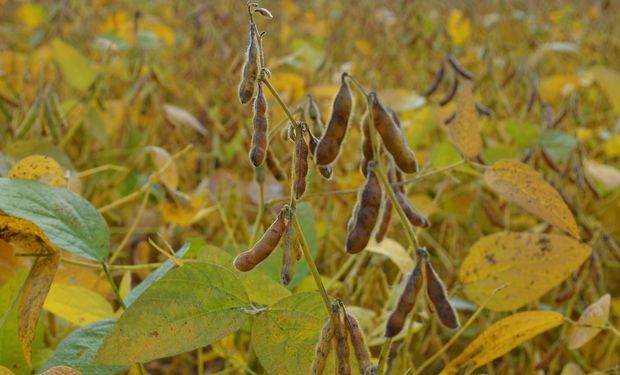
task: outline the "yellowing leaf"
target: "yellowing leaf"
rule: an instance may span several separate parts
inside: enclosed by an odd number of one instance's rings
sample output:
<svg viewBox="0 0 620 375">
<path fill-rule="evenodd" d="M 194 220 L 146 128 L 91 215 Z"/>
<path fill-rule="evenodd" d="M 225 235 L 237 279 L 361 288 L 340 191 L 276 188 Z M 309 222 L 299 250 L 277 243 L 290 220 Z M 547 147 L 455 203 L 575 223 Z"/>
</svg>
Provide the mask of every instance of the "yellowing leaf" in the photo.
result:
<svg viewBox="0 0 620 375">
<path fill-rule="evenodd" d="M 487 170 L 484 175 L 485 182 L 494 190 L 508 200 L 515 203 L 539 218 L 570 234 L 575 238 L 579 238 L 579 232 L 574 217 L 558 192 L 540 176 L 540 174 L 521 162 L 509 160 L 500 160 L 493 165 L 491 169 Z"/>
<path fill-rule="evenodd" d="M 50 289 L 43 307 L 48 311 L 66 320 L 79 326 L 83 326 L 99 320 L 111 318 L 115 315 L 112 307 L 108 301 L 102 296 L 91 290 L 77 285 L 70 285 L 54 283 Z"/>
<path fill-rule="evenodd" d="M 9 170 L 7 177 L 15 179 L 27 179 L 40 181 L 56 187 L 60 187 L 65 185 L 66 181 L 63 168 L 55 160 L 48 156 L 38 155 L 31 155 L 20 160 Z"/>
<path fill-rule="evenodd" d="M 84 91 L 93 83 L 96 77 L 96 72 L 90 61 L 74 48 L 62 40 L 57 38 L 52 41 L 52 47 L 54 59 L 58 64 L 63 75 L 68 84 L 77 90 Z"/>
<path fill-rule="evenodd" d="M 0 375 L 14 375 L 14 373 L 9 369 L 5 367 L 0 365 Z"/>
<path fill-rule="evenodd" d="M 471 23 L 469 19 L 463 14 L 463 12 L 457 9 L 452 9 L 448 17 L 447 24 L 447 30 L 448 34 L 452 40 L 455 45 L 461 45 L 469 39 L 471 34 Z"/>
<path fill-rule="evenodd" d="M 615 134 L 610 138 L 603 144 L 603 148 L 604 152 L 607 157 L 612 158 L 620 156 L 620 134 Z"/>
<path fill-rule="evenodd" d="M 498 233 L 482 238 L 472 246 L 462 263 L 459 272 L 459 278 L 463 285 L 465 294 L 476 303 L 481 304 L 498 288 L 503 286 L 488 303 L 486 307 L 492 310 L 501 311 L 516 309 L 537 299 L 562 282 L 584 262 L 591 254 L 591 248 L 568 236 L 545 234 L 511 233 Z"/>
<path fill-rule="evenodd" d="M 577 365 L 573 362 L 569 362 L 564 366 L 562 370 L 561 375 L 585 375 L 585 372 Z"/>
<path fill-rule="evenodd" d="M 575 327 L 570 336 L 568 345 L 569 349 L 574 350 L 579 348 L 594 338 L 602 329 L 594 327 L 603 327 L 608 321 L 611 299 L 610 294 L 606 294 L 592 304 L 583 312 L 578 321 L 578 325 Z M 591 326 L 593 327 L 579 326 L 579 324 Z"/>
<path fill-rule="evenodd" d="M 27 30 L 31 31 L 38 27 L 45 21 L 45 17 L 46 13 L 45 9 L 42 5 L 36 4 L 22 4 L 17 10 L 16 14 L 18 19 L 23 23 Z"/>
<path fill-rule="evenodd" d="M 45 234 L 34 224 L 28 221 L 8 216 L 0 215 L 0 238 L 18 245 L 23 252 L 33 255 L 40 255 L 35 260 L 34 264 L 25 282 L 19 306 L 19 319 L 18 330 L 19 340 L 27 362 L 31 363 L 31 343 L 34 337 L 36 325 L 42 306 L 59 264 L 60 258 L 57 251 L 50 242 Z"/>
<path fill-rule="evenodd" d="M 195 130 L 203 136 L 207 134 L 206 128 L 190 113 L 186 110 L 176 106 L 169 104 L 164 104 L 163 108 L 166 119 L 176 126 L 186 126 L 191 128 Z"/>
<path fill-rule="evenodd" d="M 131 291 L 131 287 L 132 275 L 131 271 L 127 270 L 123 275 L 119 287 L 119 294 L 121 299 L 124 300 Z"/>
<path fill-rule="evenodd" d="M 600 164 L 590 160 L 586 160 L 584 164 L 585 164 L 585 168 L 588 174 L 593 177 L 600 182 L 607 189 L 611 190 L 617 188 L 620 184 L 620 170 L 611 166 Z"/>
<path fill-rule="evenodd" d="M 294 102 L 301 99 L 305 95 L 306 91 L 305 84 L 305 79 L 300 75 L 295 73 L 289 72 L 279 72 L 279 74 L 274 75 L 270 80 L 273 86 L 287 99 L 291 102 Z"/>
<path fill-rule="evenodd" d="M 601 88 L 606 95 L 611 104 L 612 107 L 616 113 L 620 115 L 620 73 L 604 66 L 594 66 L 589 72 L 592 76 L 594 80 Z"/>
<path fill-rule="evenodd" d="M 456 117 L 454 123 L 448 125 L 448 131 L 451 141 L 456 148 L 464 157 L 473 158 L 479 154 L 482 148 L 482 143 L 475 105 L 475 100 L 472 91 L 472 85 L 470 81 L 466 81 L 458 95 Z"/>
<path fill-rule="evenodd" d="M 154 146 L 146 146 L 145 149 L 151 157 L 157 169 L 157 170 L 161 170 L 166 164 L 168 164 L 165 170 L 161 173 L 159 177 L 160 181 L 167 185 L 171 189 L 175 190 L 178 186 L 179 178 L 177 170 L 176 165 L 170 154 L 164 149 L 160 147 Z"/>
<path fill-rule="evenodd" d="M 441 375 L 457 374 L 461 371 L 469 369 L 470 371 L 483 365 L 503 355 L 527 340 L 561 324 L 563 320 L 563 316 L 557 312 L 545 311 L 528 311 L 518 313 L 498 321 L 488 328 L 469 344 L 461 354 L 448 363 L 441 373 Z"/>
<path fill-rule="evenodd" d="M 385 238 L 379 243 L 374 242 L 366 248 L 368 251 L 387 256 L 391 260 L 395 263 L 403 274 L 411 271 L 414 267 L 414 263 L 410 256 L 407 253 L 404 247 L 399 243 L 389 238 Z"/>
<path fill-rule="evenodd" d="M 576 89 L 579 85 L 580 81 L 578 76 L 572 75 L 554 75 L 549 77 L 548 77 L 541 80 L 539 86 L 539 94 L 543 101 L 551 103 L 557 102 L 561 97 L 565 96 Z"/>
<path fill-rule="evenodd" d="M 160 212 L 165 220 L 178 225 L 185 226 L 189 226 L 204 218 L 218 209 L 214 206 L 210 207 L 204 207 L 205 203 L 204 197 L 198 196 L 192 196 L 182 200 L 178 199 L 168 199 L 159 206 Z"/>
</svg>

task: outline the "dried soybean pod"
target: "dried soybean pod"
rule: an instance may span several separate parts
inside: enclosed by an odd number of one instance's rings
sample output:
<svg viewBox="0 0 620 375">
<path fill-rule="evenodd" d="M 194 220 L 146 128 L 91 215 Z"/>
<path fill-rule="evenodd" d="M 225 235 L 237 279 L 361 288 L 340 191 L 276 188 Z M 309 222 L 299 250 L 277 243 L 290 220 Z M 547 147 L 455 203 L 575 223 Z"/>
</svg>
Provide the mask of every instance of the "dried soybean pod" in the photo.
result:
<svg viewBox="0 0 620 375">
<path fill-rule="evenodd" d="M 389 228 L 391 222 L 392 216 L 392 207 L 393 209 L 392 203 L 387 193 L 384 199 L 384 205 L 381 222 L 375 235 L 375 239 L 377 242 L 381 242 L 385 236 Z"/>
<path fill-rule="evenodd" d="M 324 128 L 323 123 L 321 119 L 320 112 L 318 105 L 312 96 L 308 95 L 308 103 L 307 114 L 313 126 L 313 131 L 318 134 L 322 135 Z"/>
<path fill-rule="evenodd" d="M 464 78 L 469 80 L 473 80 L 475 78 L 474 77 L 473 73 L 469 71 L 460 64 L 453 55 L 449 54 L 448 56 L 448 60 L 453 69 L 460 75 Z"/>
<path fill-rule="evenodd" d="M 364 373 L 365 369 L 372 365 L 370 358 L 370 354 L 367 346 L 365 340 L 364 334 L 360 327 L 359 323 L 355 317 L 350 314 L 345 312 L 345 322 L 350 338 L 359 366 L 360 372 Z"/>
<path fill-rule="evenodd" d="M 458 78 L 455 76 L 447 92 L 443 98 L 438 101 L 439 106 L 444 106 L 448 104 L 454 97 L 457 91 L 458 85 Z"/>
<path fill-rule="evenodd" d="M 276 247 L 283 235 L 286 228 L 286 224 L 283 210 L 278 215 L 275 221 L 270 226 L 257 243 L 250 249 L 240 254 L 235 258 L 234 263 L 235 267 L 240 271 L 245 272 L 250 270 L 269 256 Z"/>
<path fill-rule="evenodd" d="M 301 253 L 297 239 L 295 228 L 292 221 L 294 213 L 292 209 L 288 209 L 287 215 L 288 223 L 283 238 L 282 248 L 283 254 L 282 266 L 280 275 L 281 281 L 284 285 L 288 285 L 294 276 L 296 263 L 301 258 Z"/>
<path fill-rule="evenodd" d="M 345 325 L 342 318 L 340 312 L 337 317 L 334 317 L 334 337 L 336 341 L 336 359 L 337 375 L 351 375 L 351 370 L 349 358 L 349 345 L 346 332 Z"/>
<path fill-rule="evenodd" d="M 282 182 L 286 180 L 286 174 L 282 169 L 278 161 L 275 157 L 272 151 L 268 148 L 266 152 L 266 161 L 267 167 L 277 181 Z"/>
<path fill-rule="evenodd" d="M 425 293 L 429 306 L 434 314 L 438 317 L 439 321 L 445 326 L 452 329 L 458 328 L 460 325 L 457 314 L 451 305 L 448 299 L 446 290 L 444 285 L 434 270 L 428 258 L 424 260 L 424 270 L 426 285 Z"/>
<path fill-rule="evenodd" d="M 424 91 L 423 96 L 428 97 L 432 95 L 432 94 L 436 92 L 443 80 L 445 75 L 445 65 L 443 61 L 442 60 L 440 67 L 435 76 L 432 82 L 426 90 Z"/>
<path fill-rule="evenodd" d="M 475 105 L 476 110 L 478 113 L 479 114 L 484 116 L 491 117 L 493 113 L 493 111 L 488 107 L 480 103 L 476 102 Z"/>
<path fill-rule="evenodd" d="M 246 54 L 246 58 L 242 72 L 241 81 L 239 87 L 239 97 L 242 104 L 248 103 L 253 96 L 255 87 L 259 72 L 259 58 L 258 41 L 256 33 L 256 29 L 252 23 L 250 26 L 250 36 Z"/>
<path fill-rule="evenodd" d="M 398 202 L 408 219 L 412 225 L 425 228 L 430 227 L 430 223 L 427 218 L 418 211 L 412 204 L 403 192 L 395 189 L 394 192 Z"/>
<path fill-rule="evenodd" d="M 405 287 L 399 299 L 395 309 L 391 312 L 386 325 L 385 337 L 393 337 L 399 333 L 403 328 L 408 315 L 414 307 L 418 295 L 423 283 L 422 266 L 422 262 L 419 258 L 413 271 L 406 274 L 406 282 Z"/>
<path fill-rule="evenodd" d="M 380 185 L 377 177 L 374 171 L 374 162 L 370 162 L 365 184 L 358 198 L 357 208 L 354 213 L 353 223 L 349 225 L 349 230 L 346 245 L 347 252 L 351 254 L 358 253 L 364 249 L 368 243 L 378 218 L 380 211 L 382 194 Z"/>
<path fill-rule="evenodd" d="M 306 123 L 306 129 L 308 133 L 309 137 L 309 143 L 308 141 L 310 152 L 311 157 L 314 157 L 316 147 L 319 141 L 314 135 Z M 322 176 L 327 179 L 331 179 L 333 172 L 333 168 L 330 166 L 317 166 L 317 169 Z"/>
<path fill-rule="evenodd" d="M 249 155 L 251 163 L 256 167 L 262 165 L 266 158 L 268 143 L 268 122 L 266 113 L 267 111 L 267 102 L 262 87 L 259 81 L 258 86 L 257 94 L 254 101 L 253 133 L 251 150 Z"/>
<path fill-rule="evenodd" d="M 363 375 L 377 375 L 378 369 L 376 365 L 370 365 L 364 370 Z"/>
<path fill-rule="evenodd" d="M 338 318 L 338 307 L 336 304 L 336 311 L 335 316 L 333 310 L 334 306 L 332 303 L 332 313 L 323 327 L 315 351 L 315 356 L 312 364 L 311 371 L 311 375 L 321 375 L 324 371 L 326 360 L 331 350 L 334 333 L 335 324 L 334 323 L 334 316 Z"/>
<path fill-rule="evenodd" d="M 418 171 L 418 166 L 416 158 L 413 152 L 408 146 L 402 132 L 395 123 L 393 119 L 381 104 L 378 99 L 375 93 L 371 92 L 369 96 L 372 106 L 374 124 L 381 137 L 386 149 L 392 156 L 397 166 L 405 173 L 414 173 Z"/>
<path fill-rule="evenodd" d="M 349 85 L 346 79 L 347 73 L 341 74 L 341 84 L 338 92 L 333 102 L 332 113 L 326 129 L 321 138 L 315 152 L 315 163 L 318 165 L 327 165 L 332 163 L 337 157 L 340 151 L 342 143 L 346 134 L 349 120 L 352 109 L 353 101 Z"/>
<path fill-rule="evenodd" d="M 300 122 L 298 127 L 299 135 L 295 147 L 295 169 L 294 190 L 296 199 L 300 199 L 306 189 L 306 179 L 308 171 L 308 161 L 309 149 L 304 138 L 303 123 Z"/>
</svg>

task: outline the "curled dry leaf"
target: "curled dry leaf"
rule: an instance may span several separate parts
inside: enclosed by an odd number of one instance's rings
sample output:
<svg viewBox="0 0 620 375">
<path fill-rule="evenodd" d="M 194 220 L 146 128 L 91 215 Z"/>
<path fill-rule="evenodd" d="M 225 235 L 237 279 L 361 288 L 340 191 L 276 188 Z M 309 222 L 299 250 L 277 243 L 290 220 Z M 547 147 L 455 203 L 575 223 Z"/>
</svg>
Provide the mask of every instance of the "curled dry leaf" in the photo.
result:
<svg viewBox="0 0 620 375">
<path fill-rule="evenodd" d="M 462 88 L 457 97 L 457 107 L 455 121 L 448 126 L 448 131 L 451 141 L 457 150 L 466 158 L 475 158 L 482 151 L 482 143 L 476 109 L 476 105 L 472 90 L 472 82 L 466 81 L 462 84 Z"/>
<path fill-rule="evenodd" d="M 500 160 L 484 173 L 484 180 L 494 190 L 508 200 L 520 206 L 539 218 L 577 238 L 580 238 L 578 227 L 570 210 L 558 192 L 542 178 L 540 174 L 525 164 L 511 160 Z"/>
<path fill-rule="evenodd" d="M 483 332 L 467 346 L 461 354 L 448 363 L 441 373 L 441 375 L 446 375 L 457 374 L 467 369 L 471 370 L 479 367 L 503 355 L 527 340 L 539 334 L 559 325 L 563 322 L 563 316 L 557 312 L 545 311 L 528 311 L 518 313 L 498 321 L 492 325 Z"/>
<path fill-rule="evenodd" d="M 179 181 L 178 171 L 177 170 L 176 165 L 170 153 L 161 147 L 155 146 L 146 146 L 144 149 L 150 156 L 157 169 L 160 170 L 168 163 L 166 169 L 160 174 L 159 179 L 163 183 L 169 188 L 173 190 L 177 189 Z"/>
<path fill-rule="evenodd" d="M 611 299 L 610 294 L 606 294 L 593 303 L 583 312 L 578 321 L 578 325 L 575 327 L 570 336 L 568 345 L 569 349 L 574 350 L 579 348 L 594 338 L 602 330 L 599 328 L 595 328 L 604 326 L 608 321 Z M 588 325 L 586 326 L 578 326 L 580 325 Z"/>
<path fill-rule="evenodd" d="M 176 106 L 169 104 L 164 104 L 163 107 L 164 113 L 167 120 L 176 126 L 184 126 L 189 127 L 193 129 L 202 135 L 206 136 L 208 132 L 202 123 L 195 118 L 191 113 L 186 110 Z"/>
<path fill-rule="evenodd" d="M 481 304 L 494 293 L 495 289 L 502 287 L 485 306 L 493 311 L 504 311 L 516 309 L 537 299 L 562 282 L 590 256 L 592 249 L 569 236 L 546 234 L 510 233 L 499 233 L 484 237 L 473 245 L 461 265 L 459 272 L 459 278 L 462 283 L 465 294 L 476 303 Z"/>
</svg>

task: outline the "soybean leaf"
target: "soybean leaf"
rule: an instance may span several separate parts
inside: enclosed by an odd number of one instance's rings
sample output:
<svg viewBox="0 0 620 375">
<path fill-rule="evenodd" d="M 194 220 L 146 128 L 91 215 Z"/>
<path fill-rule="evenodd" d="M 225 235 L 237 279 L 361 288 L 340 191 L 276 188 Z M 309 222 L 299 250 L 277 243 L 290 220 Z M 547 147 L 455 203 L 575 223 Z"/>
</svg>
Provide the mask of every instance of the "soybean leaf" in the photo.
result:
<svg viewBox="0 0 620 375">
<path fill-rule="evenodd" d="M 462 371 L 475 369 L 503 355 L 519 345 L 523 342 L 537 335 L 561 324 L 563 320 L 563 316 L 557 312 L 545 311 L 528 311 L 518 313 L 498 321 L 488 328 L 469 344 L 461 354 L 448 363 L 441 373 L 441 375 L 459 374 Z"/>
<path fill-rule="evenodd" d="M 52 313 L 70 322 L 79 326 L 83 326 L 104 319 L 112 318 L 114 314 L 113 308 L 106 298 L 94 291 L 78 285 L 71 285 L 55 283 L 51 286 L 44 303 L 43 308 Z"/>
<path fill-rule="evenodd" d="M 577 139 L 571 135 L 564 132 L 552 130 L 553 131 L 548 131 L 542 134 L 539 141 L 541 145 L 550 155 L 554 160 L 561 161 L 567 160 L 570 156 L 578 143 Z"/>
<path fill-rule="evenodd" d="M 73 253 L 92 260 L 101 261 L 105 259 L 109 251 L 109 230 L 107 224 L 101 215 L 90 203 L 80 196 L 67 190 L 55 188 L 37 181 L 27 180 L 15 180 L 0 178 L 0 210 L 8 215 L 30 221 L 40 228 L 54 245 Z"/>
<path fill-rule="evenodd" d="M 497 311 L 503 311 L 515 309 L 537 299 L 562 282 L 584 262 L 591 254 L 591 248 L 568 236 L 547 234 L 509 233 L 499 233 L 484 237 L 473 245 L 462 263 L 459 272 L 459 278 L 463 284 L 465 294 L 476 303 L 481 304 L 498 288 L 504 286 L 487 304 L 488 308 Z"/>
<path fill-rule="evenodd" d="M 576 326 L 570 335 L 568 347 L 573 350 L 578 348 L 584 345 L 595 337 L 599 333 L 601 332 L 601 328 L 596 327 L 602 327 L 608 322 L 611 299 L 609 292 L 603 296 L 598 300 L 590 305 L 581 315 L 578 321 L 578 324 L 588 326 Z"/>
<path fill-rule="evenodd" d="M 450 139 L 457 150 L 466 158 L 473 158 L 480 154 L 482 147 L 482 143 L 475 105 L 475 100 L 472 91 L 472 85 L 470 81 L 466 81 L 457 97 L 457 108 L 455 120 L 453 124 L 448 125 L 448 131 Z"/>
<path fill-rule="evenodd" d="M 127 370 L 128 366 L 112 366 L 97 364 L 94 360 L 95 354 L 101 345 L 104 338 L 113 327 L 115 320 L 110 319 L 98 321 L 77 329 L 64 339 L 56 348 L 53 354 L 41 369 L 41 372 L 59 365 L 66 365 L 80 371 L 84 374 L 95 375 L 113 375 L 123 371 Z"/>
<path fill-rule="evenodd" d="M 367 248 L 368 251 L 386 256 L 399 268 L 402 273 L 406 273 L 410 271 L 414 268 L 414 263 L 410 256 L 407 253 L 404 247 L 399 243 L 389 238 L 384 238 L 380 243 L 372 242 Z"/>
<path fill-rule="evenodd" d="M 57 38 L 55 38 L 51 43 L 54 59 L 58 64 L 63 75 L 67 83 L 74 88 L 81 91 L 86 90 L 94 81 L 96 77 L 96 72 L 90 61 L 74 48 L 62 40 Z"/>
<path fill-rule="evenodd" d="M 144 362 L 185 352 L 210 344 L 238 330 L 247 319 L 247 314 L 241 310 L 250 303 L 246 293 L 240 282 L 232 272 L 222 267 L 207 263 L 192 263 L 173 270 L 168 273 L 144 292 L 123 314 L 105 339 L 96 356 L 96 361 L 102 364 L 115 365 L 123 365 L 139 362 Z"/>
<path fill-rule="evenodd" d="M 487 184 L 494 190 L 508 200 L 520 206 L 529 212 L 575 237 L 579 239 L 579 232 L 574 217 L 558 192 L 540 176 L 540 174 L 521 162 L 510 160 L 502 160 L 497 162 L 485 172 L 484 177 Z"/>
<path fill-rule="evenodd" d="M 327 314 L 320 296 L 317 292 L 302 292 L 281 300 L 256 317 L 252 327 L 252 347 L 262 365 L 270 375 L 298 374 L 308 373 L 314 356 L 314 350 L 321 330 L 327 319 Z M 332 373 L 328 368 L 325 373 Z"/>
</svg>

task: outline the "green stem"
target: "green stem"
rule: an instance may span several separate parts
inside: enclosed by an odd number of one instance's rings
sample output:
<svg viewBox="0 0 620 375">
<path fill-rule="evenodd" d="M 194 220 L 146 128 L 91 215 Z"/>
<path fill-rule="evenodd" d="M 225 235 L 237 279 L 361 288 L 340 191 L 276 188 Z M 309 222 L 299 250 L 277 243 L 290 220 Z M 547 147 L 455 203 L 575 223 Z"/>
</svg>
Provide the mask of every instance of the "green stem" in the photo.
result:
<svg viewBox="0 0 620 375">
<path fill-rule="evenodd" d="M 379 359 L 377 370 L 377 375 L 381 375 L 385 374 L 385 371 L 386 363 L 388 359 L 391 347 L 392 342 L 392 338 L 390 337 L 391 338 L 386 338 L 382 346 L 380 354 Z"/>
<path fill-rule="evenodd" d="M 110 272 L 109 266 L 106 262 L 102 262 L 101 265 L 106 276 L 106 278 L 112 289 L 119 303 L 123 309 L 124 311 L 127 308 L 122 297 L 121 298 L 120 292 L 117 285 L 116 284 L 113 279 Z"/>
</svg>

